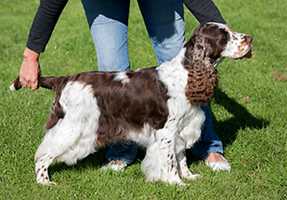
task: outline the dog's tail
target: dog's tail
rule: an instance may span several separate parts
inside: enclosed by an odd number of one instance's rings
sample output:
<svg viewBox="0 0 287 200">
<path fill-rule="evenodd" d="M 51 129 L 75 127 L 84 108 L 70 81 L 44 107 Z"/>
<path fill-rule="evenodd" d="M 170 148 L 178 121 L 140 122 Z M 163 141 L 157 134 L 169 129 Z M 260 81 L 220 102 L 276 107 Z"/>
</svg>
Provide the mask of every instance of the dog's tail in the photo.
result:
<svg viewBox="0 0 287 200">
<path fill-rule="evenodd" d="M 67 78 L 65 77 L 58 77 L 48 76 L 46 77 L 39 77 L 38 82 L 39 87 L 41 87 L 52 90 L 56 91 L 58 89 L 56 88 L 61 88 L 66 84 L 67 80 Z M 19 75 L 12 83 L 9 88 L 10 88 L 11 91 L 16 91 L 22 88 L 21 81 L 20 83 Z"/>
</svg>

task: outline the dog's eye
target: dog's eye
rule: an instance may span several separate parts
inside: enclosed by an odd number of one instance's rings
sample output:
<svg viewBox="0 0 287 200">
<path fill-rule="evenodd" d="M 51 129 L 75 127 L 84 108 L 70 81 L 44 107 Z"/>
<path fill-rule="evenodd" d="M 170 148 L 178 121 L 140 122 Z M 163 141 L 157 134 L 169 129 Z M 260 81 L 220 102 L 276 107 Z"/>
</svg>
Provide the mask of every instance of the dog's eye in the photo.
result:
<svg viewBox="0 0 287 200">
<path fill-rule="evenodd" d="M 221 39 L 220 40 L 220 44 L 223 45 L 227 44 L 228 40 L 229 42 L 230 37 L 229 33 L 225 30 L 221 29 L 220 28 Z"/>
</svg>

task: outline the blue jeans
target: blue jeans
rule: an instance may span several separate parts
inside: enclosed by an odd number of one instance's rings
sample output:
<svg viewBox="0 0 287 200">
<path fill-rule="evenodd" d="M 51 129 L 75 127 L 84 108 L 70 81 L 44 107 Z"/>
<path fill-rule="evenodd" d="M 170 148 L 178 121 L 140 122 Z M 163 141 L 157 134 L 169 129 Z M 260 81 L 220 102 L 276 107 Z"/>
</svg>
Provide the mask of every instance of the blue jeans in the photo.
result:
<svg viewBox="0 0 287 200">
<path fill-rule="evenodd" d="M 100 71 L 124 71 L 129 69 L 128 40 L 128 28 L 129 0 L 82 0 L 85 11 L 96 49 L 98 66 Z M 139 7 L 142 15 L 157 58 L 158 64 L 170 60 L 177 55 L 184 45 L 184 29 L 183 6 L 183 0 L 138 0 Z M 203 156 L 207 152 L 213 151 L 223 153 L 222 145 L 212 128 L 212 122 L 210 112 L 207 107 L 207 118 L 206 122 L 210 122 L 211 124 L 206 123 L 205 128 L 200 141 L 202 145 L 198 145 L 200 149 L 195 151 L 199 156 Z M 127 144 L 119 144 L 111 145 L 107 150 L 106 156 L 108 160 L 123 160 L 129 164 L 135 159 L 137 152 L 137 146 L 131 142 Z"/>
</svg>

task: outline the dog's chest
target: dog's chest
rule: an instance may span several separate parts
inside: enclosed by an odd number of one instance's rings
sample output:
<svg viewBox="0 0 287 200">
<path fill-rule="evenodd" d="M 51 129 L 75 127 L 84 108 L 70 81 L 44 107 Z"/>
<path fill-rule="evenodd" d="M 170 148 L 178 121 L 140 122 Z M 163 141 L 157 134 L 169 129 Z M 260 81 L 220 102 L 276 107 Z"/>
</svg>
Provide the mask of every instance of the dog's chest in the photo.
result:
<svg viewBox="0 0 287 200">
<path fill-rule="evenodd" d="M 183 49 L 176 58 L 169 62 L 164 63 L 157 68 L 160 80 L 162 81 L 167 89 L 169 98 L 167 102 L 170 117 L 172 116 L 177 119 L 181 119 L 186 122 L 190 118 L 189 113 L 192 107 L 186 95 L 186 90 L 188 82 L 188 72 L 185 68 L 182 63 L 183 56 L 186 49 Z"/>
<path fill-rule="evenodd" d="M 168 119 L 165 126 L 169 129 L 173 129 L 176 128 L 179 135 L 181 139 L 185 141 L 186 147 L 191 147 L 199 138 L 201 133 L 201 129 L 205 119 L 205 115 L 200 107 L 191 104 L 186 95 L 186 90 L 188 82 L 188 72 L 182 64 L 182 60 L 185 49 L 173 60 L 160 66 L 158 70 L 160 78 L 167 88 L 169 97 L 170 97 L 167 102 L 169 113 Z"/>
</svg>

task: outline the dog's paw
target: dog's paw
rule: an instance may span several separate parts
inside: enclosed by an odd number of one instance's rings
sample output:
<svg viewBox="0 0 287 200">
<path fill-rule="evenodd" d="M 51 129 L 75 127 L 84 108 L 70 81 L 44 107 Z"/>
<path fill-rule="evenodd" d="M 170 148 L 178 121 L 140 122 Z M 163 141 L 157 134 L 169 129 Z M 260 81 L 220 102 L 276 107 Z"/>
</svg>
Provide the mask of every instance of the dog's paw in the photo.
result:
<svg viewBox="0 0 287 200">
<path fill-rule="evenodd" d="M 161 178 L 161 181 L 172 185 L 184 186 L 185 184 L 181 178 L 179 176 L 175 175 L 173 176 L 172 176 Z"/>
<path fill-rule="evenodd" d="M 57 185 L 57 183 L 49 180 L 37 180 L 37 183 L 44 186 L 53 186 Z"/>
<path fill-rule="evenodd" d="M 193 181 L 198 179 L 202 177 L 201 176 L 200 174 L 195 174 L 189 173 L 191 174 L 186 175 L 183 177 L 182 178 L 189 181 Z"/>
<path fill-rule="evenodd" d="M 47 173 L 45 175 L 44 173 L 39 176 L 38 174 L 36 181 L 37 179 L 37 183 L 41 185 L 50 186 L 57 185 L 55 182 L 51 181 L 50 180 Z"/>
<path fill-rule="evenodd" d="M 178 182 L 174 184 L 181 187 L 187 186 L 187 184 L 182 181 Z"/>
</svg>

